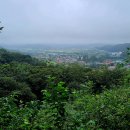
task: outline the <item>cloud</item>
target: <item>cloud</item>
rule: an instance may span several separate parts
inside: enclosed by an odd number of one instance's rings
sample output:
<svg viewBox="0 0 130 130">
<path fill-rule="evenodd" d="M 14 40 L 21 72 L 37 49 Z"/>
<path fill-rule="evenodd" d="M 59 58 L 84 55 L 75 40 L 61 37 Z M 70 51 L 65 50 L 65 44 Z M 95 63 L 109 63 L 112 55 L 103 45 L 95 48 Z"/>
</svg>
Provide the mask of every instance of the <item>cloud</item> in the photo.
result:
<svg viewBox="0 0 130 130">
<path fill-rule="evenodd" d="M 102 43 L 125 42 L 129 42 L 130 40 L 129 33 L 130 35 L 130 19 L 129 14 L 130 10 L 129 5 L 130 7 L 130 1 L 128 0 L 123 1 L 121 0 L 63 0 L 23 0 L 7 0 L 1 2 L 0 7 L 0 12 L 1 20 L 4 24 L 5 28 L 4 32 L 0 36 L 1 42 L 11 43 L 14 42 L 19 44 L 24 43 L 82 43 L 93 43 L 93 42 L 97 43 L 102 42 Z"/>
</svg>

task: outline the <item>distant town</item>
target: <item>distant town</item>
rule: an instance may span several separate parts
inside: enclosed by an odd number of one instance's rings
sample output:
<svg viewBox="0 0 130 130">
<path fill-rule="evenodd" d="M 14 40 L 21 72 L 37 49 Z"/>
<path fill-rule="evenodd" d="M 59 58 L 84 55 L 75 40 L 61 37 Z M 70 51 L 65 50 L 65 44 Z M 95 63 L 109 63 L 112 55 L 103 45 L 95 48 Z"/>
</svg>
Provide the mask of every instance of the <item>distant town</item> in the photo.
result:
<svg viewBox="0 0 130 130">
<path fill-rule="evenodd" d="M 19 51 L 25 54 L 28 54 L 35 58 L 39 59 L 40 60 L 45 61 L 52 64 L 71 64 L 75 63 L 86 66 L 97 68 L 102 66 L 106 66 L 110 69 L 114 69 L 118 64 L 120 66 L 124 64 L 124 65 L 126 68 L 130 68 L 130 64 L 128 63 L 126 63 L 127 53 L 127 48 L 129 48 L 130 47 L 130 43 L 125 43 L 125 44 L 109 45 L 97 47 L 95 45 L 93 48 L 89 48 L 89 46 L 82 46 L 84 45 L 78 46 L 66 46 L 62 48 L 61 46 L 53 46 L 50 48 L 49 46 L 41 45 L 37 45 L 21 47 L 21 46 L 17 48 L 9 48 L 9 50 L 15 51 Z"/>
</svg>

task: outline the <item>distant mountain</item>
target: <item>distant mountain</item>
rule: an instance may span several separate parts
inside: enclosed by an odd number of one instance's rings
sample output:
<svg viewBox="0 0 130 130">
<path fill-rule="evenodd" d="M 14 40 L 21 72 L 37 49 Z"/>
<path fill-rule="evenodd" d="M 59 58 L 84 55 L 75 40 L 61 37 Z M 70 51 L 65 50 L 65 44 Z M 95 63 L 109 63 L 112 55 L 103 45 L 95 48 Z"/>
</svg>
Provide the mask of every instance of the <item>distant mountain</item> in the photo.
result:
<svg viewBox="0 0 130 130">
<path fill-rule="evenodd" d="M 98 49 L 110 52 L 117 52 L 122 51 L 120 52 L 126 51 L 129 46 L 130 48 L 130 43 L 126 43 L 122 44 L 110 45 L 107 45 L 102 47 L 98 47 Z"/>
<path fill-rule="evenodd" d="M 55 43 L 51 44 L 51 43 L 49 44 L 45 43 L 41 44 L 35 43 L 37 44 L 4 44 L 0 45 L 1 48 L 6 48 L 10 50 L 15 50 L 30 49 L 36 49 L 34 50 L 39 49 L 45 50 L 52 49 L 92 49 L 97 47 L 101 47 L 103 45 L 101 44 L 82 44 L 78 43 L 72 44 L 59 44 Z"/>
</svg>

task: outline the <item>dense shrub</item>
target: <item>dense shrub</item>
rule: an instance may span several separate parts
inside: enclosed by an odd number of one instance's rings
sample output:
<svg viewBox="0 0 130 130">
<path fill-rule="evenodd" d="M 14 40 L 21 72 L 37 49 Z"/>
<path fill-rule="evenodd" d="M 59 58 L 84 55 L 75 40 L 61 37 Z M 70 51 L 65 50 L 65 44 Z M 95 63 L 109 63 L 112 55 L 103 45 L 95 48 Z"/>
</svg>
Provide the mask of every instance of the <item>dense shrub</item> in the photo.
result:
<svg viewBox="0 0 130 130">
<path fill-rule="evenodd" d="M 0 123 L 1 129 L 11 129 L 15 130 L 20 129 L 37 129 L 41 130 L 45 129 L 52 129 L 75 130 L 98 129 L 107 130 L 111 129 L 115 130 L 119 129 L 122 130 L 126 130 L 130 129 L 130 123 L 129 125 L 130 119 L 130 88 L 128 87 L 117 88 L 112 90 L 108 90 L 104 92 L 101 94 L 95 95 L 79 93 L 79 92 L 74 93 L 75 101 L 68 101 L 67 94 L 68 96 L 66 89 L 62 88 L 61 83 L 59 83 L 59 84 L 55 89 L 55 87 L 50 91 L 44 91 L 44 93 L 46 100 L 39 102 L 41 101 L 32 101 L 28 103 L 27 102 L 25 106 L 21 101 L 21 103 L 18 107 L 15 103 L 15 99 L 12 96 L 4 98 L 0 98 L 0 102 L 1 106 L 0 111 Z M 65 112 L 63 117 L 60 117 L 62 112 L 63 107 L 65 111 Z M 53 94 L 52 92 L 53 89 Z M 54 94 L 59 94 L 57 95 Z"/>
<path fill-rule="evenodd" d="M 68 104 L 68 108 L 67 108 L 69 115 L 68 120 L 70 127 L 72 127 L 74 129 L 103 129 L 107 130 L 111 129 L 115 130 L 119 129 L 126 130 L 130 129 L 130 123 L 129 125 L 130 119 L 130 88 L 117 88 L 119 89 L 110 90 L 106 91 L 103 93 L 99 95 L 91 95 L 87 94 L 87 95 L 82 94 L 78 94 L 78 97 L 73 104 Z"/>
<path fill-rule="evenodd" d="M 101 93 L 102 91 L 106 89 L 110 89 L 115 87 L 119 87 L 119 86 L 123 85 L 124 81 L 124 77 L 126 74 L 126 70 L 124 69 L 116 69 L 112 70 L 104 69 L 94 69 L 87 74 L 88 78 L 87 76 L 87 81 L 91 81 L 95 84 L 94 85 L 92 89 L 93 89 L 93 93 Z"/>
</svg>

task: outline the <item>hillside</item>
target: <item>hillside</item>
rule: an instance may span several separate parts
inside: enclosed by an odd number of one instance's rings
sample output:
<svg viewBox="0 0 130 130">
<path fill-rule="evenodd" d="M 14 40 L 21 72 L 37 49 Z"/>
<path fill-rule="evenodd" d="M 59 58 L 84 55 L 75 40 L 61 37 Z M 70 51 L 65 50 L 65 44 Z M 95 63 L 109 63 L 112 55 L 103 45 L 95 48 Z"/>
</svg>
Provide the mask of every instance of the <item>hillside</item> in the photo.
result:
<svg viewBox="0 0 130 130">
<path fill-rule="evenodd" d="M 98 48 L 98 49 L 110 52 L 117 52 L 122 51 L 120 52 L 126 51 L 127 48 L 130 47 L 130 43 L 125 43 L 123 44 L 112 45 L 108 45 Z"/>
<path fill-rule="evenodd" d="M 22 54 L 17 52 L 11 52 L 7 50 L 1 48 L 0 51 L 0 63 L 6 63 L 17 62 L 28 63 L 32 63 L 33 62 L 33 58 L 31 56 Z"/>
</svg>

